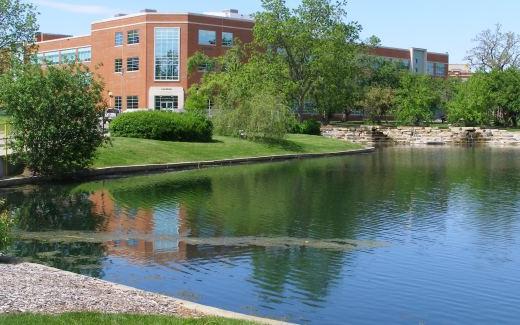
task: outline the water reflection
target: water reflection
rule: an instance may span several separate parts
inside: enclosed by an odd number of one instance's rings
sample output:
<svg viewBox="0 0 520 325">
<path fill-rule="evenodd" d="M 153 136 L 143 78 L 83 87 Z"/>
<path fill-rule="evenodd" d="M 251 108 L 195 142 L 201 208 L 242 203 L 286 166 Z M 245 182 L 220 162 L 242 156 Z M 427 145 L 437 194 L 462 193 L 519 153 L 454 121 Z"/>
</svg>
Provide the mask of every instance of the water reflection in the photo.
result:
<svg viewBox="0 0 520 325">
<path fill-rule="evenodd" d="M 438 322 L 482 320 L 457 305 L 472 300 L 471 306 L 487 312 L 485 320 L 505 323 L 519 312 L 512 308 L 519 285 L 514 283 L 520 263 L 520 257 L 515 245 L 520 241 L 520 175 L 517 163 L 520 153 L 509 149 L 442 149 L 386 149 L 372 155 L 211 169 L 51 187 L 27 187 L 4 193 L 20 232 L 27 234 L 11 248 L 17 255 L 65 269 L 172 295 L 178 295 L 222 308 L 303 322 L 334 323 L 347 315 L 357 323 L 372 322 L 406 323 L 427 320 Z M 331 248 L 326 242 L 332 239 L 353 240 L 353 249 Z M 501 308 L 490 308 L 492 300 L 501 300 Z M 431 314 L 430 310 L 444 310 L 447 314 Z M 55 231 L 39 236 L 33 233 L 42 231 Z M 369 243 L 389 243 L 386 247 Z"/>
</svg>

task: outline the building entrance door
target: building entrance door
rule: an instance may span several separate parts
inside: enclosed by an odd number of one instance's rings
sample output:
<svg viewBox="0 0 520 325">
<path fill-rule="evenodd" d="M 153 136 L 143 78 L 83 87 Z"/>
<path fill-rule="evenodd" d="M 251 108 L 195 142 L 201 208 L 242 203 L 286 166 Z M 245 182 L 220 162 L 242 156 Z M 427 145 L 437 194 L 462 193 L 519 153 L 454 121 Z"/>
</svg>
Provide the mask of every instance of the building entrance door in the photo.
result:
<svg viewBox="0 0 520 325">
<path fill-rule="evenodd" d="M 178 96 L 155 96 L 155 103 L 154 108 L 157 110 L 174 110 L 178 109 Z"/>
</svg>

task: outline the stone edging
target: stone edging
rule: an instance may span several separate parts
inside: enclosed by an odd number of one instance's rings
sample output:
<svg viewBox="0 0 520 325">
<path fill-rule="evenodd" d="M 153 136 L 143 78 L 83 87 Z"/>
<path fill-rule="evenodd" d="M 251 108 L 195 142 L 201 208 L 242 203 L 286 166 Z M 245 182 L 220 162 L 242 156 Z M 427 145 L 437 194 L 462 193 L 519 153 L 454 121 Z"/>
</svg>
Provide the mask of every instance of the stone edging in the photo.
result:
<svg viewBox="0 0 520 325">
<path fill-rule="evenodd" d="M 103 178 L 135 174 L 168 171 L 176 171 L 207 168 L 214 166 L 226 166 L 252 163 L 281 161 L 288 160 L 314 158 L 351 155 L 357 154 L 370 153 L 374 151 L 375 147 L 365 147 L 367 148 L 334 152 L 316 153 L 294 154 L 264 156 L 237 158 L 218 160 L 192 162 L 140 165 L 121 166 L 107 167 L 87 170 L 71 175 L 71 179 L 76 180 Z M 42 183 L 48 181 L 54 180 L 49 177 L 35 176 L 30 177 L 17 177 L 0 180 L 0 188 Z"/>
<path fill-rule="evenodd" d="M 332 127 L 328 126 L 322 128 L 323 136 L 365 145 L 458 145 L 463 144 L 497 146 L 516 146 L 520 145 L 520 132 L 513 132 L 502 129 L 492 129 L 480 127 L 461 127 L 447 126 L 443 128 L 435 127 L 418 127 L 402 126 L 394 127 L 361 125 L 356 127 Z"/>
</svg>

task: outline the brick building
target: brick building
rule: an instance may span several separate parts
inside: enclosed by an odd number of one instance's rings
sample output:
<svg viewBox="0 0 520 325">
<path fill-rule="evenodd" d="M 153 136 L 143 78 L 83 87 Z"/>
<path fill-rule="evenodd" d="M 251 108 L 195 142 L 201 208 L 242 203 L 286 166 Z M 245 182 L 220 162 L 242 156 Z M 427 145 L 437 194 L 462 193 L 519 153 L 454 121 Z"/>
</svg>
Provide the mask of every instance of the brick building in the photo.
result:
<svg viewBox="0 0 520 325">
<path fill-rule="evenodd" d="M 467 81 L 473 74 L 471 67 L 467 64 L 450 64 L 449 67 L 449 73 L 448 71 L 449 77 L 451 77 L 460 79 L 463 81 Z"/>
<path fill-rule="evenodd" d="M 246 43 L 251 41 L 254 22 L 251 18 L 241 15 L 235 10 L 204 14 L 182 13 L 175 14 L 159 13 L 154 10 L 143 10 L 142 12 L 128 15 L 120 14 L 115 17 L 92 22 L 90 35 L 72 37 L 68 35 L 37 33 L 38 57 L 39 61 L 54 64 L 77 60 L 91 67 L 105 82 L 106 96 L 109 106 L 124 110 L 142 108 L 172 110 L 179 110 L 183 109 L 186 92 L 193 83 L 199 81 L 201 72 L 188 77 L 187 64 L 188 58 L 199 50 L 210 56 L 220 56 L 230 47 L 236 39 Z M 379 47 L 372 51 L 373 55 L 400 61 L 414 73 L 427 73 L 434 76 L 447 77 L 449 54 L 432 53 L 419 48 L 403 49 Z"/>
<path fill-rule="evenodd" d="M 189 78 L 187 68 L 187 59 L 196 52 L 201 51 L 211 56 L 221 56 L 238 38 L 243 42 L 251 42 L 253 21 L 234 10 L 225 11 L 221 13 L 201 14 L 186 13 L 174 14 L 159 13 L 153 10 L 145 10 L 139 13 L 128 15 L 120 14 L 113 18 L 92 22 L 90 35 L 72 37 L 65 35 L 39 33 L 37 36 L 38 58 L 41 62 L 56 64 L 77 60 L 89 66 L 102 77 L 105 83 L 106 95 L 111 107 L 126 109 L 144 108 L 177 110 L 182 109 L 186 92 L 190 85 L 198 80 L 199 76 L 195 75 Z"/>
<path fill-rule="evenodd" d="M 371 51 L 371 54 L 377 56 L 403 63 L 412 73 L 423 74 L 427 74 L 432 76 L 446 78 L 448 77 L 449 55 L 446 53 L 441 53 L 429 52 L 425 49 L 416 48 L 404 49 L 388 47 L 377 47 Z"/>
</svg>

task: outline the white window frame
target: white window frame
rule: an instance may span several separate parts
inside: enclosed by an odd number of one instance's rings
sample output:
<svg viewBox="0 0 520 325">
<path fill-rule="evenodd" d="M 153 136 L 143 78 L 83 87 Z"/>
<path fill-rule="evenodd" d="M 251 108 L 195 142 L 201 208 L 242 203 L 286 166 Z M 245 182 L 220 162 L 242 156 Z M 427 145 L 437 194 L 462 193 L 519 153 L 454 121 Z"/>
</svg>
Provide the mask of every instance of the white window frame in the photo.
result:
<svg viewBox="0 0 520 325">
<path fill-rule="evenodd" d="M 114 73 L 122 73 L 123 71 L 123 59 L 121 58 L 117 58 L 115 59 L 114 60 Z M 117 71 L 118 66 L 120 67 L 119 71 Z"/>
<path fill-rule="evenodd" d="M 136 56 L 137 57 L 128 57 L 126 60 L 126 72 L 136 72 L 140 70 L 140 58 Z M 137 69 L 130 69 L 130 62 L 134 62 L 133 63 L 137 62 Z M 134 66 L 135 66 L 135 64 L 131 65 Z"/>
<path fill-rule="evenodd" d="M 116 31 L 114 34 L 114 46 L 116 47 L 120 47 L 124 45 L 124 43 L 125 37 L 124 32 L 120 31 Z M 121 44 L 119 44 L 117 43 L 118 37 L 119 34 L 121 37 Z"/>
<path fill-rule="evenodd" d="M 139 29 L 133 29 L 128 31 L 127 32 L 126 39 L 127 41 L 127 45 L 135 45 L 140 44 L 140 34 Z M 135 32 L 137 35 L 137 42 L 130 42 L 130 34 Z M 133 40 L 135 37 L 134 35 Z"/>
<path fill-rule="evenodd" d="M 217 46 L 218 39 L 217 38 L 217 32 L 213 30 L 198 29 L 198 45 L 205 46 Z M 215 44 L 210 44 L 212 43 L 207 44 L 205 43 L 201 43 L 201 38 L 200 40 L 201 32 L 211 32 L 215 34 Z"/>
<path fill-rule="evenodd" d="M 226 32 L 226 31 L 221 33 L 221 42 L 223 47 L 233 47 L 234 45 L 234 33 L 232 32 Z M 224 35 L 226 34 L 230 34 L 231 36 L 230 44 L 225 44 L 224 41 Z"/>
<path fill-rule="evenodd" d="M 181 61 L 181 28 L 179 27 L 155 27 L 154 30 L 154 37 L 153 35 L 154 42 L 153 44 L 154 48 L 153 65 L 154 77 L 154 81 L 157 82 L 179 82 L 181 77 L 181 66 L 182 68 Z M 178 34 L 179 36 L 177 41 L 178 55 L 178 77 L 175 79 L 167 80 L 161 79 L 157 79 L 155 62 L 156 60 L 156 46 L 155 42 L 156 38 L 156 33 L 157 29 L 163 29 L 165 28 L 176 29 L 178 30 Z"/>
<path fill-rule="evenodd" d="M 81 47 L 77 49 L 77 54 L 78 62 L 91 62 L 92 60 L 92 48 L 91 46 L 87 46 L 85 47 Z M 87 60 L 81 60 L 80 58 L 80 54 L 82 50 L 88 50 L 89 53 L 90 51 L 90 58 Z"/>
<path fill-rule="evenodd" d="M 139 96 L 133 95 L 131 95 L 126 97 L 126 109 L 138 109 L 139 107 Z M 132 102 L 128 99 L 133 98 L 137 99 L 136 100 L 136 104 L 137 103 L 136 107 L 129 107 L 129 102 Z M 133 103 L 133 100 L 132 101 Z"/>
</svg>

